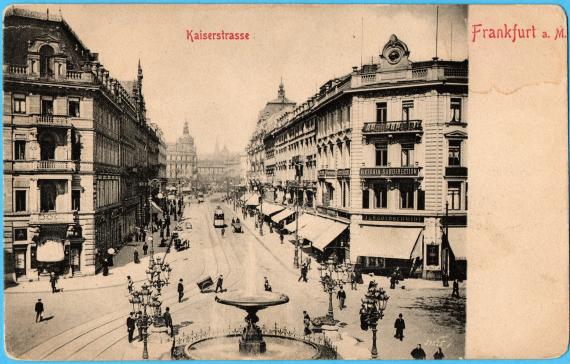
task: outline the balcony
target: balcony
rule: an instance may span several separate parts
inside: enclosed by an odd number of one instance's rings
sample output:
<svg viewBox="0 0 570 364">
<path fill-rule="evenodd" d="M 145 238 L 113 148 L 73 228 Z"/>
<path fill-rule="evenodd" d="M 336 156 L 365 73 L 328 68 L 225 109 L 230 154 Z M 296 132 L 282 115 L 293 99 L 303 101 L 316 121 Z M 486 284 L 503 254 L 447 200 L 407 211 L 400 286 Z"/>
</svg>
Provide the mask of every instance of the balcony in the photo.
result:
<svg viewBox="0 0 570 364">
<path fill-rule="evenodd" d="M 337 172 L 337 178 L 349 178 L 350 176 L 350 169 L 348 168 L 344 168 L 346 169 L 338 169 Z"/>
<path fill-rule="evenodd" d="M 453 166 L 449 167 L 446 167 L 445 172 L 445 176 L 448 177 L 467 177 L 468 175 L 468 171 L 467 167 Z"/>
<path fill-rule="evenodd" d="M 320 169 L 322 170 L 318 170 L 318 177 L 319 179 L 328 178 L 332 178 L 336 177 L 336 170 L 332 169 Z"/>
<path fill-rule="evenodd" d="M 37 80 L 44 82 L 65 82 L 89 84 L 95 84 L 95 75 L 90 71 L 68 71 L 63 75 L 55 75 L 51 74 L 47 75 L 40 75 L 37 73 L 32 73 L 28 66 L 11 65 L 5 64 L 3 68 L 5 78 L 10 79 L 23 79 L 32 81 Z"/>
<path fill-rule="evenodd" d="M 420 173 L 421 167 L 369 167 L 365 168 L 360 168 L 360 176 L 364 178 L 374 178 L 378 177 L 391 178 L 420 177 Z"/>
<path fill-rule="evenodd" d="M 71 125 L 69 117 L 65 116 L 43 115 L 32 115 L 32 123 L 43 126 L 70 127 Z"/>
<path fill-rule="evenodd" d="M 364 135 L 371 134 L 383 134 L 406 133 L 417 133 L 423 131 L 422 126 L 422 120 L 410 120 L 408 121 L 396 121 L 369 123 L 365 123 L 362 131 Z"/>
<path fill-rule="evenodd" d="M 31 225 L 68 224 L 75 224 L 76 211 L 51 211 L 49 212 L 35 212 L 31 213 L 29 223 Z"/>
<path fill-rule="evenodd" d="M 75 172 L 75 167 L 76 165 L 74 161 L 48 160 L 16 160 L 11 162 L 12 164 L 12 170 L 16 172 L 68 172 L 70 173 Z M 5 168 L 9 170 L 9 166 L 5 165 Z"/>
</svg>

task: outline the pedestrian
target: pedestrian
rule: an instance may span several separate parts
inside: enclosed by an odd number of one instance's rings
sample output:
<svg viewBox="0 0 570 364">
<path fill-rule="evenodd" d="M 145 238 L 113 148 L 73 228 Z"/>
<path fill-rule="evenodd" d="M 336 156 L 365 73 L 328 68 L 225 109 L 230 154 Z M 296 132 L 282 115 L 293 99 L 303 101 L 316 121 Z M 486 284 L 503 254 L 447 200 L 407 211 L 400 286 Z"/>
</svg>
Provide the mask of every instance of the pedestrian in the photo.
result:
<svg viewBox="0 0 570 364">
<path fill-rule="evenodd" d="M 270 285 L 267 277 L 264 277 L 264 287 L 265 291 L 271 292 L 272 290 L 272 289 L 271 285 Z"/>
<path fill-rule="evenodd" d="M 457 279 L 456 278 L 453 282 L 452 298 L 453 297 L 459 298 L 460 297 L 459 292 L 459 283 Z"/>
<path fill-rule="evenodd" d="M 301 267 L 301 274 L 298 280 L 299 281 L 301 281 L 301 279 L 305 282 L 307 282 L 307 273 L 308 269 L 306 263 L 303 263 Z"/>
<path fill-rule="evenodd" d="M 160 228 L 160 238 L 164 238 L 164 229 L 162 228 Z"/>
<path fill-rule="evenodd" d="M 182 301 L 183 295 L 184 297 L 184 292 L 183 279 L 179 279 L 178 288 L 177 286 L 178 296 L 178 302 L 181 303 Z"/>
<path fill-rule="evenodd" d="M 146 241 L 146 232 L 143 228 L 142 233 L 142 241 Z"/>
<path fill-rule="evenodd" d="M 143 255 L 145 255 L 146 257 L 148 249 L 148 245 L 146 241 L 145 241 L 142 248 L 143 250 Z"/>
<path fill-rule="evenodd" d="M 442 360 L 445 356 L 440 346 L 437 351 L 433 354 L 433 358 L 436 360 Z"/>
<path fill-rule="evenodd" d="M 223 275 L 220 275 L 217 280 L 215 291 L 217 294 L 218 290 L 219 289 L 222 293 L 223 291 Z"/>
<path fill-rule="evenodd" d="M 396 279 L 393 273 L 390 278 L 390 289 L 395 289 Z"/>
<path fill-rule="evenodd" d="M 106 257 L 105 256 L 102 260 L 102 266 L 103 276 L 108 276 L 109 272 L 109 265 L 108 261 Z"/>
<path fill-rule="evenodd" d="M 353 290 L 357 290 L 357 280 L 356 275 L 353 270 L 350 274 L 351 285 L 351 289 Z"/>
<path fill-rule="evenodd" d="M 138 328 L 138 336 L 139 340 L 137 341 L 143 341 L 143 333 L 142 322 L 143 316 L 142 311 L 138 311 L 138 312 L 135 318 L 136 320 L 136 324 Z"/>
<path fill-rule="evenodd" d="M 171 316 L 169 307 L 166 307 L 165 311 L 163 315 L 164 323 L 165 321 L 165 326 L 170 329 L 170 333 L 171 337 L 174 336 L 173 322 Z"/>
<path fill-rule="evenodd" d="M 311 321 L 310 317 L 306 311 L 303 311 L 303 317 L 304 331 L 304 335 L 310 335 L 312 332 L 310 328 L 311 322 Z"/>
<path fill-rule="evenodd" d="M 131 312 L 126 322 L 128 334 L 128 340 L 130 344 L 133 340 L 133 337 L 136 325 L 135 313 L 133 312 Z"/>
<path fill-rule="evenodd" d="M 365 305 L 363 303 L 359 312 L 360 318 L 360 322 L 361 328 L 363 331 L 367 331 L 368 329 L 368 321 L 367 323 L 368 315 L 368 311 Z"/>
<path fill-rule="evenodd" d="M 133 289 L 134 283 L 131 278 L 131 276 L 127 276 L 127 281 L 129 294 L 132 293 Z"/>
<path fill-rule="evenodd" d="M 442 272 L 442 281 L 443 287 L 449 287 L 449 278 L 446 272 L 444 272 L 446 271 Z"/>
<path fill-rule="evenodd" d="M 50 282 L 52 290 L 52 293 L 56 293 L 57 291 L 56 285 L 57 281 L 57 276 L 53 271 L 50 275 Z"/>
<path fill-rule="evenodd" d="M 283 244 L 284 240 L 284 235 L 282 229 L 279 233 L 280 243 Z"/>
<path fill-rule="evenodd" d="M 138 250 L 135 249 L 133 255 L 134 262 L 135 264 L 139 264 L 140 263 Z"/>
<path fill-rule="evenodd" d="M 403 316 L 400 312 L 398 319 L 396 319 L 394 326 L 394 327 L 396 330 L 396 332 L 394 336 L 396 338 L 401 340 L 399 341 L 402 341 L 404 336 L 403 337 L 403 332 L 405 328 L 405 322 L 403 318 Z"/>
<path fill-rule="evenodd" d="M 224 237 L 225 232 L 225 228 L 223 227 L 222 226 L 221 232 L 221 236 Z"/>
<path fill-rule="evenodd" d="M 343 288 L 341 285 L 337 294 L 337 298 L 339 301 L 339 307 L 341 311 L 345 306 L 346 293 Z"/>
<path fill-rule="evenodd" d="M 421 344 L 418 344 L 416 348 L 412 350 L 411 355 L 415 360 L 424 360 L 426 359 L 426 355 L 425 351 L 421 348 Z"/>
<path fill-rule="evenodd" d="M 36 322 L 41 322 L 43 321 L 43 318 L 44 306 L 40 298 L 38 300 L 35 305 L 36 318 Z M 38 320 L 39 318 L 39 321 Z"/>
</svg>

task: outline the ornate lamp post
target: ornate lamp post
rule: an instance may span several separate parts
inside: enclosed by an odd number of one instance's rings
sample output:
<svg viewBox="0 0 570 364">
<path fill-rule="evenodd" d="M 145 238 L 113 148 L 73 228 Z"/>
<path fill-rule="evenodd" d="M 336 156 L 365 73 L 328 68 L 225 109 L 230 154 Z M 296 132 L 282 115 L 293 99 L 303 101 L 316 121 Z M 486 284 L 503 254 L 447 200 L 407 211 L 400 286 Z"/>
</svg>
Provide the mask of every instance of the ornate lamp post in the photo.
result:
<svg viewBox="0 0 570 364">
<path fill-rule="evenodd" d="M 260 236 L 263 236 L 263 200 L 264 188 L 263 184 L 259 181 L 256 181 L 254 187 L 254 191 L 258 191 L 260 195 L 259 200 L 260 204 L 259 223 L 259 232 Z"/>
<path fill-rule="evenodd" d="M 147 307 L 152 307 L 151 302 L 151 292 L 146 284 L 143 284 L 140 291 L 133 291 L 131 295 L 130 302 L 133 306 L 133 310 L 136 312 L 141 312 L 142 307 L 142 315 L 137 319 L 137 324 L 141 329 L 144 343 L 143 344 L 143 350 L 142 359 L 149 359 L 148 352 L 148 329 L 153 321 L 152 317 L 147 314 Z"/>
<path fill-rule="evenodd" d="M 339 321 L 334 318 L 333 301 L 333 294 L 336 288 L 341 286 L 343 283 L 339 276 L 342 271 L 342 267 L 336 265 L 334 259 L 329 259 L 318 268 L 321 274 L 321 281 L 324 291 L 329 294 L 329 302 L 327 316 L 316 318 L 313 323 L 316 326 L 320 326 L 317 324 L 335 326 Z"/>
<path fill-rule="evenodd" d="M 378 289 L 371 287 L 365 295 L 362 301 L 366 308 L 366 323 L 371 329 L 373 334 L 372 338 L 371 359 L 378 359 L 377 340 L 377 330 L 378 320 L 383 319 L 383 312 L 386 308 L 389 297 L 382 288 Z"/>
</svg>

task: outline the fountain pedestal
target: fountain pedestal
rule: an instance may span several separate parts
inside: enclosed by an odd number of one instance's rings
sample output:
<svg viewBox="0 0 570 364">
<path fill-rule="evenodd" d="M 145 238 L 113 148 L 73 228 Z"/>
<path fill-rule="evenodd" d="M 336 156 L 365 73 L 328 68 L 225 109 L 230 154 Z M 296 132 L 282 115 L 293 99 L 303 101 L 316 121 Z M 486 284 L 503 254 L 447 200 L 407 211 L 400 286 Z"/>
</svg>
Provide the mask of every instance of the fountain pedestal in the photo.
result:
<svg viewBox="0 0 570 364">
<path fill-rule="evenodd" d="M 263 338 L 261 330 L 257 324 L 259 320 L 258 316 L 256 314 L 258 309 L 252 308 L 247 309 L 248 314 L 245 319 L 247 325 L 244 329 L 239 342 L 239 352 L 247 354 L 260 354 L 266 352 L 266 344 Z"/>
</svg>

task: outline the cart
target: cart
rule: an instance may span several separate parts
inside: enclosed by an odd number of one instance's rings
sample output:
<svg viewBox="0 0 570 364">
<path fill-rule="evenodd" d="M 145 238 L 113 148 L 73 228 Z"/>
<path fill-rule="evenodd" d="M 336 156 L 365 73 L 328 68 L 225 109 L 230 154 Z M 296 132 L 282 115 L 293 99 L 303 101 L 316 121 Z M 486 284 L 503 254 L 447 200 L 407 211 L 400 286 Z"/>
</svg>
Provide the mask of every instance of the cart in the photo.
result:
<svg viewBox="0 0 570 364">
<path fill-rule="evenodd" d="M 239 219 L 236 219 L 232 224 L 233 232 L 236 233 L 240 233 L 244 232 L 242 230 L 241 223 Z"/>
<path fill-rule="evenodd" d="M 214 283 L 211 277 L 212 276 L 207 276 L 207 277 L 197 282 L 197 285 L 200 290 L 200 291 L 202 294 L 205 290 L 214 285 Z"/>
</svg>

